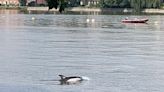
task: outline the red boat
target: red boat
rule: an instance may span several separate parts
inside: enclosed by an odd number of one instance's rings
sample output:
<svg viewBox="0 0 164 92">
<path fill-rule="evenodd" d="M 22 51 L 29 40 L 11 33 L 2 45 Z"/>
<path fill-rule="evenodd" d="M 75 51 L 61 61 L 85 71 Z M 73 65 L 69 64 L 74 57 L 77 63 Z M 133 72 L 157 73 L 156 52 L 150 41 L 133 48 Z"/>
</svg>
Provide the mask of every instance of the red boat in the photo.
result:
<svg viewBox="0 0 164 92">
<path fill-rule="evenodd" d="M 137 18 L 133 19 L 125 19 L 121 21 L 124 23 L 145 23 L 149 20 L 147 19 L 140 19 Z"/>
</svg>

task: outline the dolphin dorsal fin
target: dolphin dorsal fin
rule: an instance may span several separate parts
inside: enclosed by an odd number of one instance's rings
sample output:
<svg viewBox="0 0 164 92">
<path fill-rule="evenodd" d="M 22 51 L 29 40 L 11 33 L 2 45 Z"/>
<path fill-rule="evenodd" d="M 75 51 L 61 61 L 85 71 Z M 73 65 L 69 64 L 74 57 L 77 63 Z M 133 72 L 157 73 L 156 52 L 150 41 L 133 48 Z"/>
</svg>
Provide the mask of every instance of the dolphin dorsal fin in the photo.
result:
<svg viewBox="0 0 164 92">
<path fill-rule="evenodd" d="M 64 75 L 58 75 L 60 76 L 62 80 L 66 78 Z"/>
</svg>

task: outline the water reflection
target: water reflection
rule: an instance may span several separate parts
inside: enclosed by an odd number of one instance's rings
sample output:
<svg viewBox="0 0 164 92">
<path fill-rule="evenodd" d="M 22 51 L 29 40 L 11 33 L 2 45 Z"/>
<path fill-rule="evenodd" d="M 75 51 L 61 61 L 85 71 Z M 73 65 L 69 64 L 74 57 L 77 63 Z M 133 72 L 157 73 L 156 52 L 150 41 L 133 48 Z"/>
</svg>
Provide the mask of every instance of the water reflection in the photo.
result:
<svg viewBox="0 0 164 92">
<path fill-rule="evenodd" d="M 25 15 L 25 16 L 21 14 L 20 13 L 18 10 L 2 10 L 0 11 L 2 14 L 0 15 L 1 23 L 0 21 L 1 26 L 11 27 L 20 26 L 31 26 L 54 27 L 66 27 L 70 28 L 74 27 L 87 28 L 91 27 L 92 28 L 107 28 L 120 29 L 124 27 L 131 28 L 141 28 L 145 27 L 146 28 L 150 27 L 153 28 L 155 27 L 161 30 L 162 29 L 161 25 L 163 24 L 161 16 L 156 17 L 156 19 L 150 17 L 149 19 L 151 20 L 147 23 L 149 24 L 126 24 L 121 23 L 121 20 L 126 17 L 136 17 L 138 16 L 128 15 L 119 16 L 117 15 L 103 15 L 100 17 L 99 17 L 96 15 L 73 15 L 75 17 L 72 17 L 72 15 L 54 15 L 49 14 L 37 15 Z M 139 16 L 142 17 L 144 16 Z M 146 16 L 148 17 L 150 16 Z M 36 19 L 33 19 L 34 18 Z"/>
<path fill-rule="evenodd" d="M 20 14 L 20 11 L 16 9 L 8 10 L 10 9 L 1 9 L 0 12 L 0 14 Z"/>
</svg>

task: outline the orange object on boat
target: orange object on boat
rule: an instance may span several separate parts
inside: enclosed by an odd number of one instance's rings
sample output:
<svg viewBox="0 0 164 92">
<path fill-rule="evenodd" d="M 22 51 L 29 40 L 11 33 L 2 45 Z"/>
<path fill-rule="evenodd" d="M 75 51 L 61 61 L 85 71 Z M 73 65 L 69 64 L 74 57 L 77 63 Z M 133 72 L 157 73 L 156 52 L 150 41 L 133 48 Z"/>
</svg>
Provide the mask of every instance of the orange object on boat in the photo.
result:
<svg viewBox="0 0 164 92">
<path fill-rule="evenodd" d="M 147 19 L 140 19 L 134 18 L 136 19 L 125 19 L 121 21 L 124 23 L 145 23 L 149 20 Z"/>
</svg>

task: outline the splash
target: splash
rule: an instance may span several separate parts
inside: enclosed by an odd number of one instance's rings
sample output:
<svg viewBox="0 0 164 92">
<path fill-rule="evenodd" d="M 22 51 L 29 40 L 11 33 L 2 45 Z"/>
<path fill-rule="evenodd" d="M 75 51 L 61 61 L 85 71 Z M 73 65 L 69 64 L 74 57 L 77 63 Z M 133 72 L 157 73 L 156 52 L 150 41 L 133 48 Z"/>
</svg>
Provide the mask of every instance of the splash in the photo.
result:
<svg viewBox="0 0 164 92">
<path fill-rule="evenodd" d="M 89 81 L 91 79 L 89 77 L 83 76 L 82 75 L 82 79 L 85 81 Z"/>
</svg>

